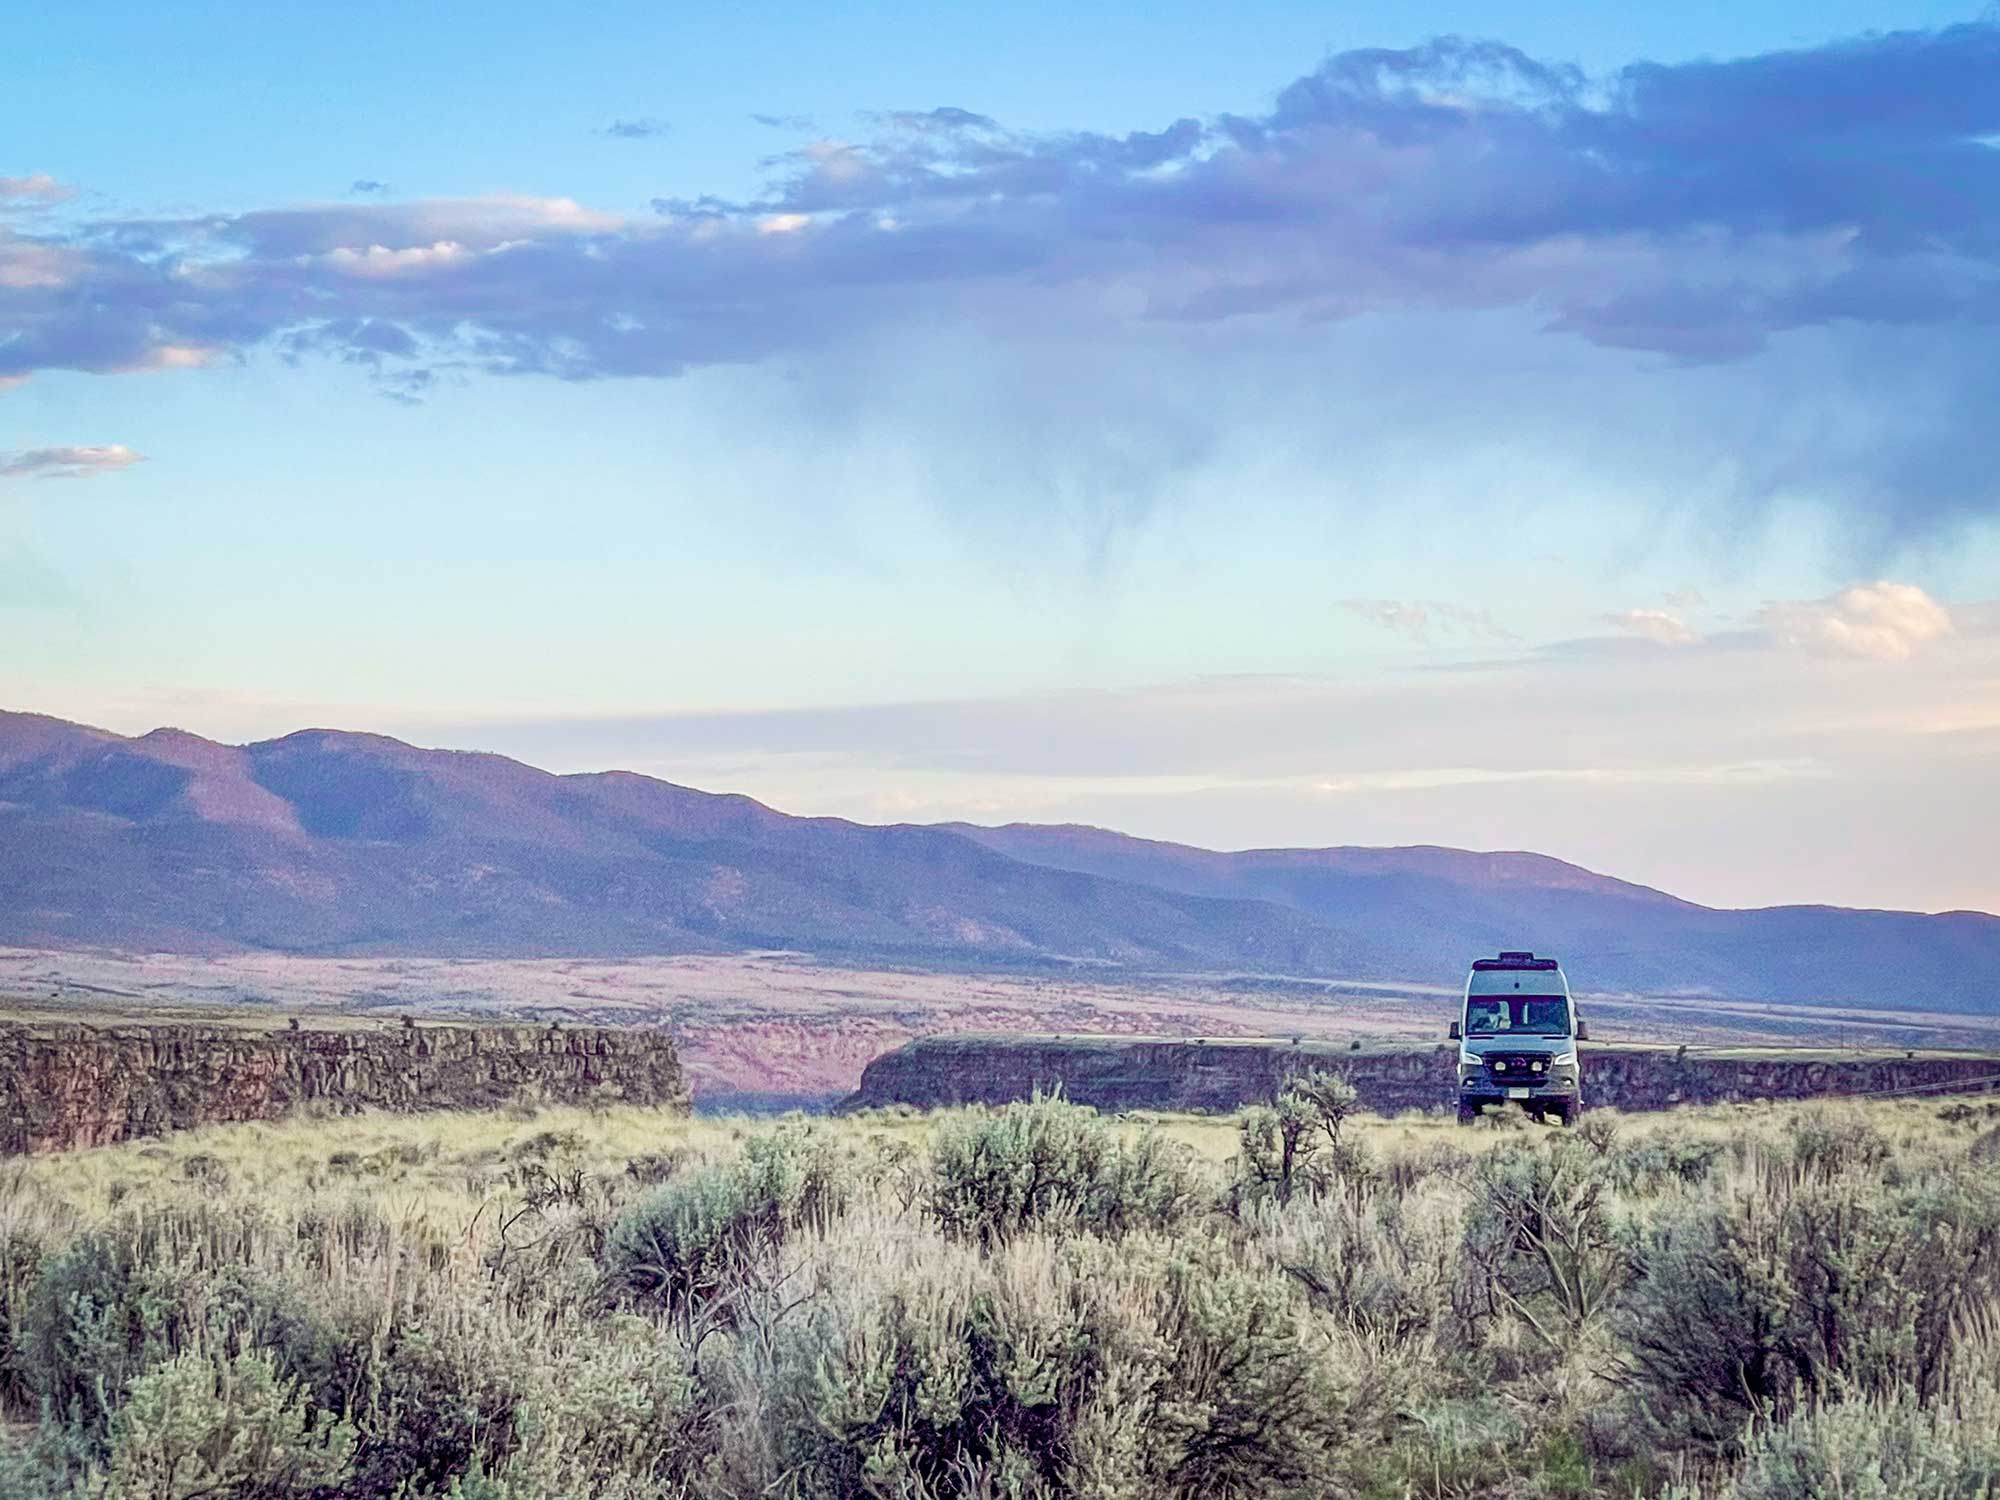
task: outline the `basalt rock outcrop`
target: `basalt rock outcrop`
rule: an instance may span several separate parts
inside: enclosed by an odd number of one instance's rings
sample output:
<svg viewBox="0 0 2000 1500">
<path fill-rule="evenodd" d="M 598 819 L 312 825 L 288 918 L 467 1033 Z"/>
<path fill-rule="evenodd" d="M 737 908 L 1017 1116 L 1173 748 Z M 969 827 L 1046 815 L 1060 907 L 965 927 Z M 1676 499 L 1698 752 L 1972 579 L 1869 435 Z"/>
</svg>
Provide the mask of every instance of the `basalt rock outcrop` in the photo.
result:
<svg viewBox="0 0 2000 1500">
<path fill-rule="evenodd" d="M 1352 1049 L 1341 1042 L 942 1036 L 920 1039 L 872 1061 L 844 1108 L 908 1105 L 927 1108 L 974 1103 L 998 1104 L 1060 1089 L 1068 1099 L 1102 1109 L 1226 1111 L 1271 1098 L 1287 1075 L 1310 1067 L 1336 1071 L 1352 1081 L 1364 1106 L 1384 1113 L 1451 1106 L 1455 1096 L 1455 1048 L 1381 1045 Z M 1586 1102 L 1647 1111 L 1686 1104 L 1890 1093 L 1978 1091 L 2000 1088 L 2000 1055 L 1965 1053 L 1852 1053 L 1775 1049 L 1686 1049 L 1586 1044 L 1582 1051 Z"/>
<path fill-rule="evenodd" d="M 197 1025 L 0 1024 L 0 1155 L 43 1152 L 108 1143 L 211 1123 L 274 1119 L 305 1103 L 345 1113 L 377 1108 L 397 1112 L 489 1108 L 513 1102 L 578 1103 L 603 1100 L 685 1110 L 689 1098 L 675 1046 L 663 1031 L 500 1026 L 413 1026 L 408 1028 L 268 1031 Z"/>
</svg>

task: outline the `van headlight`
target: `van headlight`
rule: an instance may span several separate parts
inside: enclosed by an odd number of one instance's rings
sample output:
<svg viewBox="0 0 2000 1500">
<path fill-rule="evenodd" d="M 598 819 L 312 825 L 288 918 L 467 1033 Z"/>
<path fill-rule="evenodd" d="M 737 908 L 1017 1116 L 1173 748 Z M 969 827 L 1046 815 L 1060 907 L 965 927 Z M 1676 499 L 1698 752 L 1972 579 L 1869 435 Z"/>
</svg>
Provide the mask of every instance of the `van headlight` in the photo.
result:
<svg viewBox="0 0 2000 1500">
<path fill-rule="evenodd" d="M 1481 1055 L 1461 1047 L 1459 1055 L 1459 1062 L 1461 1066 L 1479 1066 L 1482 1061 Z"/>
<path fill-rule="evenodd" d="M 1577 1064 L 1577 1054 L 1574 1049 L 1557 1054 L 1552 1059 L 1552 1065 L 1557 1067 L 1564 1066 L 1571 1066 Z"/>
</svg>

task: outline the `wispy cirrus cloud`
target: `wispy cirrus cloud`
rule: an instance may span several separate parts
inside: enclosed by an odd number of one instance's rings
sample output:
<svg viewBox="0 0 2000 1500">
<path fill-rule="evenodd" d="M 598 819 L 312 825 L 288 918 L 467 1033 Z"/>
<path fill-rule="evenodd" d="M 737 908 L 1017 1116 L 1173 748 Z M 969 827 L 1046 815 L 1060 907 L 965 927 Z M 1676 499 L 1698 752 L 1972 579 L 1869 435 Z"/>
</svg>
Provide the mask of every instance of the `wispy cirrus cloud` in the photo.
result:
<svg viewBox="0 0 2000 1500">
<path fill-rule="evenodd" d="M 1675 647 L 1696 644 L 1701 638 L 1700 634 L 1678 615 L 1664 610 L 1641 608 L 1609 614 L 1603 617 L 1603 622 L 1622 632 L 1665 646 Z"/>
<path fill-rule="evenodd" d="M 9 451 L 0 450 L 0 478 L 78 479 L 119 471 L 144 461 L 144 456 L 121 444 L 97 446 L 71 446 Z"/>
<path fill-rule="evenodd" d="M 671 127 L 667 122 L 651 117 L 616 118 L 600 132 L 617 139 L 636 140 L 653 139 L 669 133 Z"/>
<path fill-rule="evenodd" d="M 1350 598 L 1337 601 L 1341 608 L 1383 628 L 1425 642 L 1440 634 L 1504 642 L 1517 642 L 1521 637 L 1499 624 L 1489 611 L 1433 600 L 1405 600 L 1370 598 Z"/>
</svg>

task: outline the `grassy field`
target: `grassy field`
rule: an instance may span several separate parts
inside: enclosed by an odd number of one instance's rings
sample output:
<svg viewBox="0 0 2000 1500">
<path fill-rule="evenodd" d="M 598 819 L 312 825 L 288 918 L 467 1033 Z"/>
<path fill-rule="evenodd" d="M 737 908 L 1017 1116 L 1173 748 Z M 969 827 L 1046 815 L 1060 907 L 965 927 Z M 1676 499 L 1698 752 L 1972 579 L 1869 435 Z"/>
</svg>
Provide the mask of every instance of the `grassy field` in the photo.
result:
<svg viewBox="0 0 2000 1500">
<path fill-rule="evenodd" d="M 1599 1111 L 1578 1131 L 1356 1114 L 1338 1086 L 1307 1081 L 1274 1105 L 1232 1117 L 1096 1115 L 1052 1100 L 992 1112 L 870 1113 L 831 1121 L 683 1118 L 635 1109 L 301 1118 L 0 1164 L 0 1496 L 258 1497 L 1089 1496 L 1751 1496 L 1984 1496 L 2000 1479 L 2000 1107 L 1981 1101 L 1738 1106 L 1623 1118 Z"/>
</svg>

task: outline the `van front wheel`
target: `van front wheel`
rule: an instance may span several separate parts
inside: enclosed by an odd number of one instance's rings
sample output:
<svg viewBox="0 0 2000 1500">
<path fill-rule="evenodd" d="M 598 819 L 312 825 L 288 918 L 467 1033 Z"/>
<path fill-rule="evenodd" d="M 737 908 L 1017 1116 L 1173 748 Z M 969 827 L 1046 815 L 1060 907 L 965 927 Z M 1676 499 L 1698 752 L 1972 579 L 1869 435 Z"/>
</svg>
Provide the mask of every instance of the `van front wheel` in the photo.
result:
<svg viewBox="0 0 2000 1500">
<path fill-rule="evenodd" d="M 1468 1125 L 1477 1120 L 1481 1112 L 1477 1105 L 1460 1103 L 1457 1112 L 1457 1120 L 1460 1125 Z"/>
</svg>

